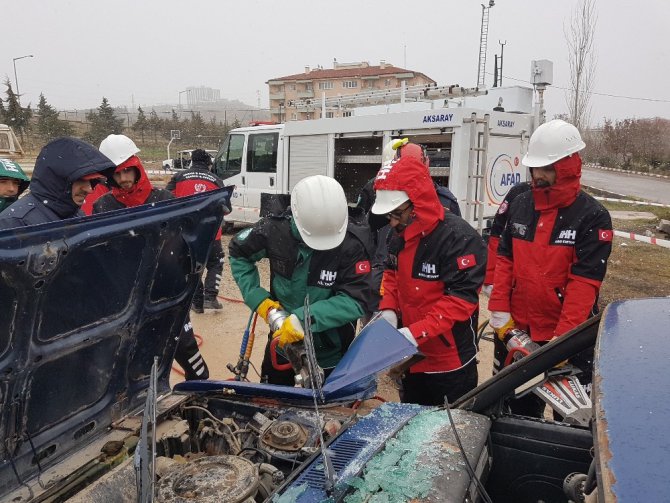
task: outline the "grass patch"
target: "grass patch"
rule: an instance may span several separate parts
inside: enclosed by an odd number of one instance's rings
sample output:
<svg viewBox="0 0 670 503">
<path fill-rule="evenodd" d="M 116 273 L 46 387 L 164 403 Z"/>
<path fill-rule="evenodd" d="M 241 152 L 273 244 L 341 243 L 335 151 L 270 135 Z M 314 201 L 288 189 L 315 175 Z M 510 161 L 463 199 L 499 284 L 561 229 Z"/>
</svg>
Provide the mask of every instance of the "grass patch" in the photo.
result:
<svg viewBox="0 0 670 503">
<path fill-rule="evenodd" d="M 611 256 L 608 263 L 608 271 L 600 292 L 600 303 L 603 307 L 613 301 L 634 298 L 670 296 L 670 268 L 668 264 L 670 260 L 670 249 L 615 237 Z"/>
</svg>

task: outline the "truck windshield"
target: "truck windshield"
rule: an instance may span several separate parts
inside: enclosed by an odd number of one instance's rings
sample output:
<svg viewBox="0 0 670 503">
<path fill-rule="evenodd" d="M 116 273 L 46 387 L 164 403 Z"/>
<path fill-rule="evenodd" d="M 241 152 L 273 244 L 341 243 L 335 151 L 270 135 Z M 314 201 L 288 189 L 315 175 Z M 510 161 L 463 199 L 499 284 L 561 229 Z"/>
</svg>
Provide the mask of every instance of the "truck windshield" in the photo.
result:
<svg viewBox="0 0 670 503">
<path fill-rule="evenodd" d="M 225 139 L 217 157 L 215 163 L 215 168 L 217 175 L 223 179 L 229 178 L 240 173 L 242 165 L 242 158 L 244 150 L 244 143 L 245 139 L 243 134 L 232 134 Z"/>
<path fill-rule="evenodd" d="M 268 133 L 250 134 L 249 139 L 247 157 L 247 172 L 276 172 L 277 156 L 277 149 L 279 133 Z"/>
</svg>

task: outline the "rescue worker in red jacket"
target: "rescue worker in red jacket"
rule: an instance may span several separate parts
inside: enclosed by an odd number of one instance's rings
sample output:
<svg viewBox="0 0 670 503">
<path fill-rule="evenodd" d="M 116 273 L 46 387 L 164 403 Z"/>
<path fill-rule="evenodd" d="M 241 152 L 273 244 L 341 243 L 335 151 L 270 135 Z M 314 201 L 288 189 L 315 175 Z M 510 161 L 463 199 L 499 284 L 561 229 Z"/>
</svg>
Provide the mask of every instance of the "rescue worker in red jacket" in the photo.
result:
<svg viewBox="0 0 670 503">
<path fill-rule="evenodd" d="M 439 200 L 428 171 L 417 158 L 405 156 L 381 168 L 375 180 L 376 199 L 371 211 L 376 214 L 386 215 L 394 231 L 389 239 L 389 253 L 382 283 L 383 296 L 379 306 L 383 317 L 401 331 L 409 339 L 415 341 L 426 358 L 412 366 L 402 380 L 403 390 L 400 397 L 403 402 L 433 405 L 443 404 L 446 397 L 450 403 L 477 386 L 476 345 L 475 341 L 478 315 L 478 294 L 485 275 L 486 249 L 483 240 L 465 220 L 445 210 Z"/>
<path fill-rule="evenodd" d="M 93 204 L 93 210 L 94 214 L 147 204 L 175 198 L 169 191 L 153 187 L 137 154 L 140 150 L 131 139 L 124 135 L 111 134 L 101 142 L 99 150 L 113 162 L 116 166 L 113 176 L 108 181 L 111 190 L 98 198 Z M 208 367 L 198 348 L 190 317 L 186 316 L 175 354 L 175 359 L 184 370 L 185 380 L 202 379 L 207 379 L 209 375 Z"/>
<path fill-rule="evenodd" d="M 531 190 L 531 182 L 519 182 L 510 188 L 496 212 L 490 231 L 488 242 L 487 264 L 484 285 L 481 290 L 486 296 L 490 296 L 493 286 L 495 271 L 497 252 L 501 234 L 507 224 L 509 216 L 508 209 L 513 200 L 522 193 Z"/>
<path fill-rule="evenodd" d="M 190 168 L 174 175 L 166 187 L 170 191 L 177 197 L 182 197 L 214 190 L 225 187 L 223 181 L 215 174 L 210 171 L 213 163 L 209 153 L 202 149 L 195 149 L 191 155 L 191 164 Z M 222 247 L 221 240 L 222 232 L 219 228 L 211 247 L 206 266 L 207 270 L 204 283 L 201 279 L 193 299 L 192 308 L 196 313 L 203 313 L 205 309 L 221 310 L 223 306 L 217 299 L 222 278 L 225 254 Z M 227 207 L 226 213 L 231 212 Z"/>
<path fill-rule="evenodd" d="M 586 147 L 576 127 L 562 120 L 553 120 L 540 126 L 530 138 L 528 151 L 522 163 L 531 169 L 532 190 L 519 195 L 508 208 L 509 220 L 501 236 L 497 256 L 494 285 L 489 304 L 491 312 L 491 325 L 501 339 L 509 328 L 516 327 L 528 332 L 533 341 L 544 343 L 567 332 L 596 313 L 599 289 L 605 276 L 613 235 L 611 219 L 607 210 L 592 197 L 580 190 L 580 183 L 582 162 L 578 152 Z M 504 344 L 497 339 L 495 357 L 500 366 L 507 354 Z"/>
</svg>

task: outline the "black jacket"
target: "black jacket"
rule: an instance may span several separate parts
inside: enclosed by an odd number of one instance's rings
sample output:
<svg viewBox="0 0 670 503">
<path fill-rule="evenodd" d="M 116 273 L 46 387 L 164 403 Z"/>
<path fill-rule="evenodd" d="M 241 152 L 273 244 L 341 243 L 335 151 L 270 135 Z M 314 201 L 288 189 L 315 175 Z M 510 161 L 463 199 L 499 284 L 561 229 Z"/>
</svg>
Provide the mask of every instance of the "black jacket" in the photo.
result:
<svg viewBox="0 0 670 503">
<path fill-rule="evenodd" d="M 108 192 L 99 198 L 93 205 L 93 213 L 96 214 L 125 208 L 128 207 L 113 196 L 112 192 Z M 153 188 L 152 189 L 144 204 L 149 204 L 174 198 L 171 192 L 163 189 Z"/>
<path fill-rule="evenodd" d="M 12 228 L 38 224 L 75 217 L 80 208 L 72 199 L 71 190 L 73 182 L 88 174 L 99 173 L 111 178 L 115 168 L 115 164 L 93 146 L 79 139 L 68 137 L 63 137 L 50 141 L 39 153 L 30 184 L 31 194 L 20 199 L 0 214 L 0 229 Z"/>
</svg>

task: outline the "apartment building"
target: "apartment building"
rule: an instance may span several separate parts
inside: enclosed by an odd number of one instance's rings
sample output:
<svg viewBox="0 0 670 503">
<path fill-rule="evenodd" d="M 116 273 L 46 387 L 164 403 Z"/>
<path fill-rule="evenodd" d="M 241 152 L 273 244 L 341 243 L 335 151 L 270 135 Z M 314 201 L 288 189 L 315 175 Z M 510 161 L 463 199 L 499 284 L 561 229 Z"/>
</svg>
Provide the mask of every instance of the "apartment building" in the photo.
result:
<svg viewBox="0 0 670 503">
<path fill-rule="evenodd" d="M 326 98 L 349 95 L 369 91 L 400 88 L 404 81 L 407 86 L 426 85 L 433 85 L 437 83 L 422 73 L 397 67 L 382 60 L 378 66 L 371 66 L 368 62 L 340 63 L 334 60 L 332 69 L 305 67 L 304 73 L 275 78 L 268 80 L 271 115 L 274 122 L 281 122 L 321 118 L 321 100 L 324 93 Z M 326 118 L 347 116 L 351 112 L 334 107 L 326 111 Z"/>
</svg>

